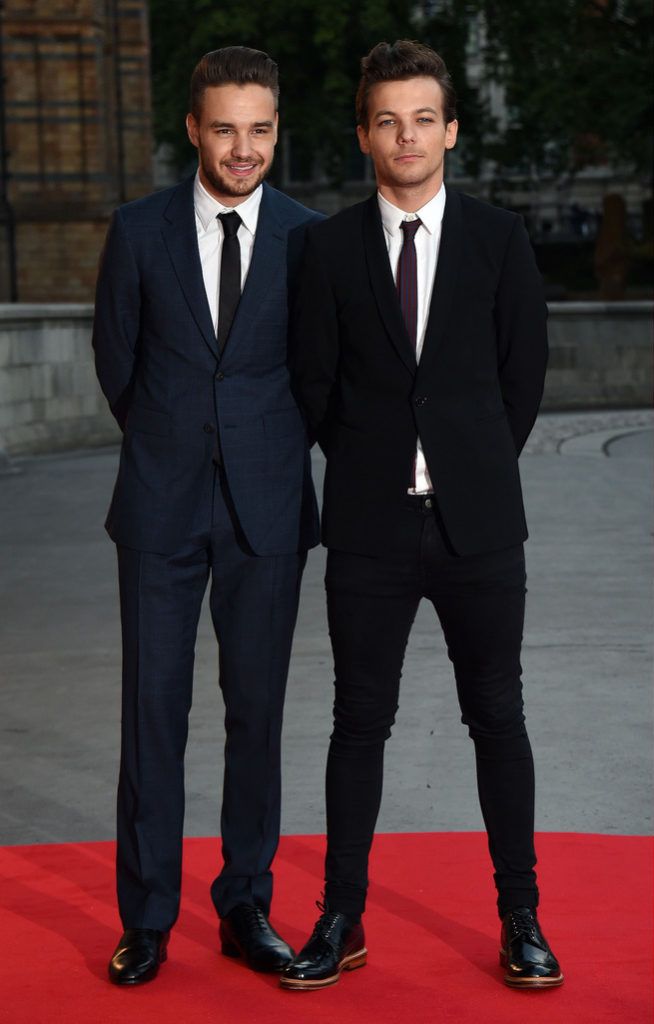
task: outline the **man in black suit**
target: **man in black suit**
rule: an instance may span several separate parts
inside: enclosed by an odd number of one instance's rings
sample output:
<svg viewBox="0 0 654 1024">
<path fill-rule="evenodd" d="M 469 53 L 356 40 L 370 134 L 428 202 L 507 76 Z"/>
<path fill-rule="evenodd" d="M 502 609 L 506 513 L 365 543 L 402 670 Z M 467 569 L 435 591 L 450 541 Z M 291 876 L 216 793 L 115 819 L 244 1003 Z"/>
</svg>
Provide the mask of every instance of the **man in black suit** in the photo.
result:
<svg viewBox="0 0 654 1024">
<path fill-rule="evenodd" d="M 444 188 L 444 156 L 456 143 L 455 95 L 443 61 L 428 46 L 403 41 L 376 46 L 364 61 L 356 108 L 360 146 L 374 161 L 378 194 L 309 230 L 296 311 L 293 356 L 296 391 L 327 458 L 322 536 L 328 551 L 326 578 L 329 625 L 335 664 L 334 726 L 327 763 L 327 847 L 325 909 L 308 943 L 281 975 L 283 987 L 308 990 L 336 982 L 342 970 L 364 965 L 366 954 L 361 916 L 365 906 L 368 858 L 382 792 L 383 749 L 395 717 L 404 651 L 419 602 L 425 596 L 435 607 L 453 663 L 461 712 L 475 746 L 479 796 L 495 870 L 505 982 L 523 988 L 555 986 L 564 980 L 536 917 L 533 760 L 523 718 L 520 657 L 525 591 L 523 542 L 527 536 L 517 458 L 533 425 L 542 393 L 547 354 L 546 313 L 538 270 L 520 217 Z"/>
<path fill-rule="evenodd" d="M 193 73 L 187 131 L 200 156 L 197 174 L 179 185 L 119 208 L 113 215 L 100 268 L 93 340 L 100 383 L 124 435 L 117 481 L 107 521 L 108 532 L 117 545 L 123 643 L 122 741 L 118 801 L 117 892 L 124 932 L 108 968 L 116 984 L 136 984 L 155 977 L 179 909 L 184 805 L 183 763 L 191 701 L 195 638 L 203 595 L 211 575 L 210 609 L 219 646 L 221 687 L 226 709 L 225 771 L 221 824 L 224 864 L 211 888 L 224 955 L 242 956 L 254 970 L 280 970 L 293 953 L 268 922 L 272 889 L 271 863 L 278 843 L 280 812 L 280 743 L 283 701 L 301 577 L 307 550 L 319 540 L 305 426 L 290 389 L 287 365 L 287 294 L 294 281 L 306 225 L 319 216 L 265 184 L 277 136 L 278 67 L 264 52 L 230 46 L 203 56 Z"/>
</svg>

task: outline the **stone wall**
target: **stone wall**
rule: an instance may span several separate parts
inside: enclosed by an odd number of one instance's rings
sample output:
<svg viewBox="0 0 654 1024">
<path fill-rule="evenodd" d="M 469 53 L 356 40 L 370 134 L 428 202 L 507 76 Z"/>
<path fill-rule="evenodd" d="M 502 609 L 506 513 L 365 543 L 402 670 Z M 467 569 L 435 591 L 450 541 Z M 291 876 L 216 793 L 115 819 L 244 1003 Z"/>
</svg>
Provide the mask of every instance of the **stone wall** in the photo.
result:
<svg viewBox="0 0 654 1024">
<path fill-rule="evenodd" d="M 650 301 L 626 302 L 553 302 L 549 304 L 548 330 L 550 345 L 550 356 L 543 405 L 544 409 L 554 410 L 649 406 L 652 400 L 652 352 L 654 303 Z"/>
<path fill-rule="evenodd" d="M 120 436 L 95 378 L 91 340 L 92 305 L 0 305 L 0 452 L 4 449 L 8 456 L 117 442 Z M 551 350 L 543 408 L 547 410 L 619 408 L 650 406 L 652 391 L 651 333 L 654 304 L 650 302 L 622 303 L 551 303 L 549 327 Z"/>
<path fill-rule="evenodd" d="M 96 381 L 91 344 L 91 326 L 93 307 L 89 305 L 17 305 L 0 305 L 0 447 L 9 455 L 44 452 L 113 442 L 119 440 L 119 433 Z"/>
</svg>

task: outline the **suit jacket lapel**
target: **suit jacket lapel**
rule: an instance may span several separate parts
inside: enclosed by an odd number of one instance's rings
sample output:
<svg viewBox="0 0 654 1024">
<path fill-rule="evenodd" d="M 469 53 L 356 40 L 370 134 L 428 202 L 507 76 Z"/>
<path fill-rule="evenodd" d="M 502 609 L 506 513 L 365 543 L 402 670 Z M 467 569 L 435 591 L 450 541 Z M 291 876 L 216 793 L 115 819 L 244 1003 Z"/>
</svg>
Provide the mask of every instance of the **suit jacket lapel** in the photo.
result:
<svg viewBox="0 0 654 1024">
<path fill-rule="evenodd" d="M 274 191 L 264 183 L 252 256 L 244 287 L 225 348 L 228 350 L 238 343 L 239 335 L 244 324 L 251 328 L 252 318 L 257 315 L 263 299 L 268 294 L 276 276 L 283 272 L 286 256 L 286 232 L 279 218 Z"/>
<path fill-rule="evenodd" d="M 462 219 L 460 198 L 457 193 L 447 188 L 437 266 L 421 359 L 421 365 L 426 357 L 430 358 L 446 337 L 448 321 L 458 273 L 462 249 Z"/>
<path fill-rule="evenodd" d="M 218 357 L 218 347 L 204 284 L 197 240 L 193 196 L 194 176 L 181 183 L 174 192 L 164 213 L 164 222 L 162 228 L 163 239 L 174 267 L 180 285 L 192 315 L 205 341 L 213 354 Z"/>
<path fill-rule="evenodd" d="M 398 354 L 407 368 L 414 375 L 416 371 L 416 357 L 404 323 L 384 236 L 377 197 L 375 193 L 365 205 L 363 215 L 364 248 L 372 290 L 379 310 L 382 321 Z"/>
</svg>

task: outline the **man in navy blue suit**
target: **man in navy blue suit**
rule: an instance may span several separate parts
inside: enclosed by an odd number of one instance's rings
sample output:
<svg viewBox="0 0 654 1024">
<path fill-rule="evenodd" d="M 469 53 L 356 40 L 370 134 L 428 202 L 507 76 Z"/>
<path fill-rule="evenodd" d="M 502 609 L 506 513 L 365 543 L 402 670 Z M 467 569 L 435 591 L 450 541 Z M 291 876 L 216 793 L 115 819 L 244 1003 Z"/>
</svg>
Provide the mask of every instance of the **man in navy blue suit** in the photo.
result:
<svg viewBox="0 0 654 1024">
<path fill-rule="evenodd" d="M 122 737 L 117 820 L 117 894 L 124 933 L 108 967 L 111 981 L 135 985 L 156 976 L 179 908 L 184 804 L 183 763 L 191 701 L 195 640 L 202 599 L 211 577 L 210 608 L 219 646 L 220 682 L 226 709 L 225 771 L 221 824 L 224 865 L 210 889 L 219 919 L 222 953 L 242 957 L 253 970 L 280 971 L 293 952 L 269 924 L 272 883 L 271 864 L 278 844 L 280 812 L 280 740 L 285 687 L 305 552 L 319 540 L 305 427 L 290 390 L 287 368 L 287 308 L 307 225 L 319 216 L 265 184 L 277 137 L 278 67 L 265 53 L 243 47 L 229 47 L 204 55 L 193 72 L 187 130 L 200 158 L 197 174 L 179 185 L 118 208 L 111 222 L 99 272 L 93 341 L 100 383 L 123 434 L 119 471 L 106 525 L 118 551 L 123 649 Z"/>
</svg>

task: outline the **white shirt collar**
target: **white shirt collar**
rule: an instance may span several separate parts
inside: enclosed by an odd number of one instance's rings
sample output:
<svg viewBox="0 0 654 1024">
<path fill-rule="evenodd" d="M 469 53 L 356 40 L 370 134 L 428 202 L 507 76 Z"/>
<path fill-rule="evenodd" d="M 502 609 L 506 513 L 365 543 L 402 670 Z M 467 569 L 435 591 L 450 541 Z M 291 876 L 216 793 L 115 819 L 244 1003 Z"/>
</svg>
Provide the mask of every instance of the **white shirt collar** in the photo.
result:
<svg viewBox="0 0 654 1024">
<path fill-rule="evenodd" d="M 379 191 L 377 195 L 383 227 L 391 236 L 400 232 L 400 226 L 403 220 L 412 220 L 419 217 L 427 231 L 432 234 L 439 228 L 443 218 L 445 203 L 445 187 L 444 182 L 435 196 L 421 208 L 413 214 L 409 214 L 388 201 Z"/>
<path fill-rule="evenodd" d="M 229 212 L 236 209 L 244 225 L 253 236 L 256 231 L 260 206 L 263 193 L 263 186 L 259 185 L 242 203 L 235 207 L 227 207 L 214 198 L 205 188 L 199 178 L 199 172 L 196 172 L 194 183 L 194 204 L 195 212 L 206 232 L 218 214 Z"/>
</svg>

